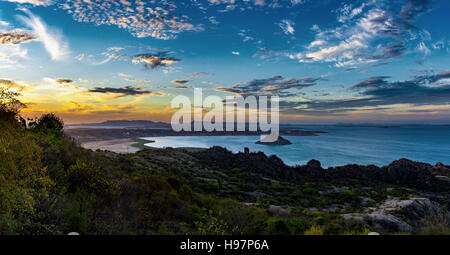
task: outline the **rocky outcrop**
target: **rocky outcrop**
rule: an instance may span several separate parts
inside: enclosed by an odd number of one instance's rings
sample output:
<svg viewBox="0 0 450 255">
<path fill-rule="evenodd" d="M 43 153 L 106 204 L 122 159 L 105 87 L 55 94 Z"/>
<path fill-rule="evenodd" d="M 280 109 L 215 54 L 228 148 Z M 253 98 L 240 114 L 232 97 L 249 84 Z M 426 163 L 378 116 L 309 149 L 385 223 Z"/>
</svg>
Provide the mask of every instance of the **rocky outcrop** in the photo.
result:
<svg viewBox="0 0 450 255">
<path fill-rule="evenodd" d="M 435 166 L 432 166 L 430 170 L 434 175 L 441 176 L 445 176 L 450 178 L 450 166 L 447 166 L 442 163 L 438 162 Z"/>
<path fill-rule="evenodd" d="M 350 219 L 363 222 L 372 230 L 383 232 L 412 232 L 412 227 L 408 224 L 399 218 L 393 215 L 389 214 L 384 214 L 376 212 L 375 213 L 361 214 L 344 214 L 343 217 L 346 220 L 350 220 Z"/>
<path fill-rule="evenodd" d="M 387 171 L 388 178 L 393 182 L 402 185 L 415 187 L 422 188 L 429 188 L 433 186 L 435 180 L 432 175 L 427 164 L 417 163 L 406 159 L 403 159 L 392 162 L 388 167 L 384 167 Z"/>
<path fill-rule="evenodd" d="M 243 153 L 233 153 L 222 147 L 212 147 L 212 148 L 193 153 L 193 156 L 208 164 L 216 165 L 224 169 L 243 168 L 269 176 L 291 181 L 307 178 L 318 178 L 326 180 L 347 179 L 351 179 L 373 183 L 389 183 L 422 190 L 447 191 L 450 189 L 450 183 L 436 179 L 431 172 L 432 166 L 427 164 L 412 161 L 405 159 L 398 160 L 393 162 L 389 165 L 381 168 L 373 165 L 363 166 L 353 164 L 339 167 L 332 167 L 324 170 L 318 160 L 310 160 L 306 165 L 293 167 L 285 165 L 281 159 L 274 155 L 268 157 L 262 152 L 250 152 L 247 150 Z"/>
<path fill-rule="evenodd" d="M 277 140 L 272 142 L 271 142 L 264 141 L 264 139 L 256 142 L 255 144 L 265 145 L 272 146 L 277 146 L 288 145 L 293 144 L 290 141 L 280 136 L 279 136 Z"/>
<path fill-rule="evenodd" d="M 428 198 L 413 198 L 405 200 L 392 199 L 388 200 L 373 211 L 367 213 L 351 214 L 344 214 L 343 219 L 351 219 L 363 222 L 372 230 L 388 232 L 412 232 L 418 225 L 419 221 L 429 215 L 433 215 L 438 213 L 440 209 L 438 204 L 429 200 Z"/>
<path fill-rule="evenodd" d="M 210 165 L 214 165 L 223 169 L 244 168 L 254 171 L 253 172 L 276 178 L 287 179 L 291 179 L 293 175 L 293 172 L 290 167 L 286 166 L 281 159 L 274 155 L 267 157 L 264 153 L 260 152 L 255 153 L 247 151 L 243 153 L 233 153 L 224 148 L 215 146 L 215 147 L 195 153 L 194 156 L 206 163 Z"/>
</svg>

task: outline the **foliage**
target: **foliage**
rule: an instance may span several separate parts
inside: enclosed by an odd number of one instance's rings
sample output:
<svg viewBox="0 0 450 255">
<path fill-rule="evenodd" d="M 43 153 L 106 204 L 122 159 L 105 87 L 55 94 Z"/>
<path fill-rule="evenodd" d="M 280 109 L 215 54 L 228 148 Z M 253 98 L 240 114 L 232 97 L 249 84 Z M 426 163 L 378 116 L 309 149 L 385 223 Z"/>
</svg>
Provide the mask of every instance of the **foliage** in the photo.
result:
<svg viewBox="0 0 450 255">
<path fill-rule="evenodd" d="M 422 235 L 450 235 L 450 213 L 447 211 L 442 210 L 439 212 L 435 213 L 431 213 L 427 215 L 422 219 L 420 223 L 420 227 L 418 233 Z"/>
<path fill-rule="evenodd" d="M 19 116 L 18 115 L 21 109 L 25 107 L 25 105 L 16 98 L 21 95 L 20 94 L 20 93 L 5 89 L 5 88 L 0 87 L 0 120 L 12 121 L 17 120 L 18 120 Z"/>
<path fill-rule="evenodd" d="M 311 226 L 308 230 L 306 230 L 304 234 L 307 235 L 323 235 L 324 233 L 324 229 L 320 226 L 313 226 L 315 225 Z"/>
<path fill-rule="evenodd" d="M 14 231 L 16 224 L 21 223 L 25 223 L 35 215 L 38 211 L 39 204 L 48 198 L 48 192 L 53 184 L 47 173 L 46 168 L 41 162 L 42 150 L 37 144 L 35 136 L 24 130 L 18 129 L 16 125 L 8 122 L 0 121 L 2 130 L 0 133 L 0 218 L 2 219 L 0 225 L 0 232 L 5 232 Z"/>
<path fill-rule="evenodd" d="M 62 133 L 64 127 L 64 123 L 62 119 L 57 116 L 53 113 L 49 113 L 41 116 L 36 120 L 30 122 L 29 125 L 30 128 L 43 132 L 48 131 L 55 131 L 58 133 Z"/>
</svg>

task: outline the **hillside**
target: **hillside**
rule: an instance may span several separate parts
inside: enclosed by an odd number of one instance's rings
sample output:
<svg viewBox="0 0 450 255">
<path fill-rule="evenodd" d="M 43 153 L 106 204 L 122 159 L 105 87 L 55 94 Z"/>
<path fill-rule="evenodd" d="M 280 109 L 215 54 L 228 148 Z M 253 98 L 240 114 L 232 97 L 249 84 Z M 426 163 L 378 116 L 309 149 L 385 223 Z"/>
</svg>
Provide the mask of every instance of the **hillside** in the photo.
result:
<svg viewBox="0 0 450 255">
<path fill-rule="evenodd" d="M 305 166 L 289 167 L 275 156 L 268 157 L 262 153 L 244 153 L 234 154 L 218 146 L 207 150 L 149 149 L 132 154 L 120 154 L 104 151 L 92 151 L 80 148 L 74 140 L 57 130 L 51 128 L 25 129 L 2 122 L 2 129 L 7 131 L 1 133 L 2 147 L 0 151 L 2 173 L 8 173 L 7 169 L 15 169 L 8 177 L 10 185 L 3 185 L 0 194 L 2 222 L 0 228 L 1 233 L 38 234 L 62 234 L 74 231 L 84 234 L 345 234 L 366 234 L 371 231 L 386 233 L 448 233 L 448 218 L 449 184 L 447 180 L 434 177 L 430 170 L 445 174 L 450 170 L 446 165 L 432 166 L 401 159 L 384 168 L 351 165 L 323 170 L 318 161 L 312 161 Z M 19 184 L 28 202 L 24 204 L 13 183 Z M 24 182 L 23 176 L 30 178 L 28 182 Z"/>
</svg>

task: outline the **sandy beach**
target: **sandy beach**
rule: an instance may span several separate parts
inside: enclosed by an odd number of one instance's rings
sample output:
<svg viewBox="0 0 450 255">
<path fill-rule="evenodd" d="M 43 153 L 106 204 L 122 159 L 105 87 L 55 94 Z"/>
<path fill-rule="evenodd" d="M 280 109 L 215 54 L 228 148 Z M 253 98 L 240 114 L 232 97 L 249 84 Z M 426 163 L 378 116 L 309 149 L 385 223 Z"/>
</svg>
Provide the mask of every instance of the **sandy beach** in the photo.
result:
<svg viewBox="0 0 450 255">
<path fill-rule="evenodd" d="M 95 141 L 85 142 L 80 145 L 84 148 L 94 150 L 100 149 L 101 150 L 105 150 L 112 151 L 118 153 L 133 153 L 138 152 L 139 148 L 132 146 L 139 143 L 133 139 L 114 139 L 112 140 Z"/>
</svg>

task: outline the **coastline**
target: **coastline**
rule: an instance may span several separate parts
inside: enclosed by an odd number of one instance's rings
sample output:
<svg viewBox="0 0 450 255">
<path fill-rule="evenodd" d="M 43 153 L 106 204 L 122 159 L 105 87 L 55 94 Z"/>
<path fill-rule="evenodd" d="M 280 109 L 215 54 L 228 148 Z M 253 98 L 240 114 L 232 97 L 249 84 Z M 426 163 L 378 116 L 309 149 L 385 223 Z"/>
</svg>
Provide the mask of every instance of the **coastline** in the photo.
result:
<svg viewBox="0 0 450 255">
<path fill-rule="evenodd" d="M 142 128 L 69 128 L 65 130 L 66 133 L 80 143 L 81 146 L 86 149 L 97 150 L 106 150 L 118 153 L 134 153 L 143 149 L 151 149 L 151 147 L 144 145 L 154 141 L 141 139 L 143 137 L 154 137 L 177 136 L 258 136 L 265 133 L 259 132 L 205 132 L 176 132 L 170 129 L 158 129 L 154 128 L 150 129 Z M 279 135 L 294 136 L 316 136 L 319 134 L 327 132 L 321 131 L 287 130 L 281 130 Z"/>
<path fill-rule="evenodd" d="M 140 142 L 134 139 L 124 138 L 126 139 L 118 139 L 102 140 L 85 142 L 80 144 L 83 148 L 88 149 L 90 149 L 94 151 L 99 150 L 105 150 L 123 154 L 126 153 L 134 153 L 138 151 L 143 148 L 139 148 Z"/>
</svg>

